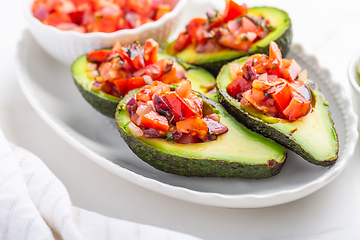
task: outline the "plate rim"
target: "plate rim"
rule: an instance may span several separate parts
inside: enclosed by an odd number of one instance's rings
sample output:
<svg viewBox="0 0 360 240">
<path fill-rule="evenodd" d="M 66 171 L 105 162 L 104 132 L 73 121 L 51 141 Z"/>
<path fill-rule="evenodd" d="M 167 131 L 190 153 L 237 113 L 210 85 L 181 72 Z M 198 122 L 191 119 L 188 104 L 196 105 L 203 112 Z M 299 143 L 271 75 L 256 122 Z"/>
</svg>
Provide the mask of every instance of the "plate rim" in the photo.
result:
<svg viewBox="0 0 360 240">
<path fill-rule="evenodd" d="M 230 208 L 259 208 L 273 206 L 295 201 L 311 194 L 329 183 L 333 180 L 340 174 L 351 159 L 354 152 L 358 137 L 357 124 L 358 119 L 353 110 L 351 98 L 346 95 L 345 88 L 333 79 L 329 70 L 319 65 L 315 56 L 307 54 L 299 43 L 292 43 L 292 48 L 297 47 L 308 57 L 312 58 L 320 69 L 329 73 L 329 81 L 333 86 L 333 91 L 341 89 L 340 93 L 338 92 L 336 104 L 342 109 L 341 113 L 347 113 L 346 123 L 345 126 L 348 130 L 345 139 L 347 152 L 342 151 L 342 161 L 338 162 L 326 172 L 314 180 L 308 183 L 290 190 L 284 190 L 273 193 L 257 194 L 234 194 L 230 195 L 211 192 L 203 192 L 169 184 L 138 174 L 122 167 L 108 160 L 87 147 L 75 136 L 66 128 L 67 125 L 43 107 L 41 103 L 32 92 L 29 76 L 25 72 L 26 63 L 22 61 L 23 57 L 28 48 L 31 41 L 26 41 L 26 35 L 31 33 L 26 28 L 22 34 L 20 39 L 17 44 L 16 55 L 16 73 L 19 84 L 25 96 L 33 108 L 48 125 L 68 143 L 95 163 L 116 175 L 130 182 L 155 192 L 171 197 L 185 201 L 203 205 Z"/>
</svg>

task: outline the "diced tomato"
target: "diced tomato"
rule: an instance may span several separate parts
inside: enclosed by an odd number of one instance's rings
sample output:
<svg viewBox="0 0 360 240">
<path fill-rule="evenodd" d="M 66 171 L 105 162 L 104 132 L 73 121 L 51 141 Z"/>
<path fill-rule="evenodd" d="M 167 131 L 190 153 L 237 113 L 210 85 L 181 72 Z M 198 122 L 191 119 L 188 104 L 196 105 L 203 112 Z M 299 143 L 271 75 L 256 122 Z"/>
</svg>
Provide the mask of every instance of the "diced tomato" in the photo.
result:
<svg viewBox="0 0 360 240">
<path fill-rule="evenodd" d="M 270 93 L 276 104 L 279 108 L 282 113 L 289 104 L 291 100 L 292 96 L 291 97 L 291 92 L 287 83 L 283 83 L 283 84 L 277 86 L 269 90 L 268 93 Z M 275 90 L 272 90 L 273 89 Z"/>
<path fill-rule="evenodd" d="M 163 74 L 157 78 L 155 79 L 162 82 L 166 84 L 173 84 L 179 81 L 181 79 L 178 79 L 177 74 L 177 72 L 175 68 L 172 68 L 171 70 L 166 73 Z"/>
<path fill-rule="evenodd" d="M 192 41 L 197 42 L 195 41 L 200 40 L 196 33 L 199 28 L 206 22 L 206 20 L 202 18 L 193 18 L 186 27 L 186 30 L 188 34 L 189 34 L 192 40 Z"/>
<path fill-rule="evenodd" d="M 147 23 L 154 22 L 154 20 L 148 17 L 143 17 L 141 21 L 141 23 L 142 25 Z"/>
<path fill-rule="evenodd" d="M 72 22 L 77 24 L 79 25 L 81 24 L 83 19 L 84 11 L 74 10 L 76 11 L 74 11 L 70 13 L 69 14 L 70 19 L 71 17 Z"/>
<path fill-rule="evenodd" d="M 269 53 L 269 58 L 271 59 L 275 59 L 280 63 L 281 63 L 282 57 L 281 51 L 280 50 L 277 44 L 273 41 L 270 42 Z"/>
<path fill-rule="evenodd" d="M 199 117 L 195 116 L 181 121 L 176 122 L 176 129 L 184 133 L 189 133 L 189 134 L 198 136 L 201 139 L 205 139 L 205 138 L 207 135 L 208 129 L 207 124 Z"/>
<path fill-rule="evenodd" d="M 120 8 L 124 8 L 126 6 L 127 2 L 127 0 L 115 0 L 115 4 L 116 2 L 118 6 L 119 5 Z"/>
<path fill-rule="evenodd" d="M 271 115 L 275 115 L 278 113 L 278 109 L 275 105 L 274 100 L 267 97 L 269 99 L 265 100 L 266 98 L 265 92 L 257 89 L 253 89 L 247 91 L 243 93 L 243 98 L 247 100 L 249 102 L 256 108 L 260 111 L 264 113 L 273 116 Z"/>
<path fill-rule="evenodd" d="M 243 51 L 245 52 L 249 50 L 253 42 L 248 39 L 245 35 L 243 37 L 240 33 L 236 38 L 233 34 L 226 30 L 227 31 L 222 31 L 221 37 L 219 38 L 218 43 L 223 46 L 226 47 L 234 49 L 239 51 Z"/>
<path fill-rule="evenodd" d="M 152 1 L 150 0 L 128 0 L 128 5 L 131 10 L 135 12 L 140 14 L 141 15 L 150 17 L 152 8 Z"/>
<path fill-rule="evenodd" d="M 309 89 L 304 83 L 305 82 L 301 81 L 296 80 L 294 81 L 289 83 L 289 87 L 293 93 L 294 92 L 295 92 L 299 94 L 304 97 L 307 101 L 311 101 L 312 99 L 311 93 Z"/>
<path fill-rule="evenodd" d="M 243 17 L 242 20 L 242 31 L 246 33 L 248 32 L 252 32 L 257 34 L 258 36 L 262 31 L 261 27 L 259 27 L 250 19 L 246 17 Z"/>
<path fill-rule="evenodd" d="M 236 98 L 238 97 L 238 94 L 241 94 L 251 89 L 252 85 L 252 81 L 248 81 L 246 80 L 241 76 L 239 76 L 227 86 L 227 91 L 231 97 Z"/>
<path fill-rule="evenodd" d="M 117 24 L 119 17 L 119 15 L 108 15 L 110 16 L 102 15 L 96 15 L 96 12 L 95 14 L 95 19 L 93 31 L 96 32 L 103 32 L 108 33 L 113 32 L 117 30 Z"/>
<path fill-rule="evenodd" d="M 269 59 L 266 65 L 265 63 L 264 65 L 266 69 L 267 74 L 268 72 L 268 75 L 275 75 L 280 78 L 281 76 L 281 60 L 280 62 L 276 59 Z"/>
<path fill-rule="evenodd" d="M 50 13 L 50 15 L 44 21 L 44 23 L 55 27 L 58 25 L 62 23 L 70 23 L 72 22 L 71 19 L 68 14 L 64 13 L 56 12 L 52 12 L 54 13 Z"/>
<path fill-rule="evenodd" d="M 284 59 L 282 60 L 281 77 L 289 81 L 294 81 L 298 76 L 301 71 L 302 68 L 301 67 L 294 59 L 288 60 Z"/>
<path fill-rule="evenodd" d="M 93 10 L 95 6 L 95 1 L 91 0 L 72 0 L 72 1 L 76 7 L 78 7 L 82 5 L 87 5 L 91 7 Z"/>
<path fill-rule="evenodd" d="M 237 63 L 231 63 L 230 65 L 229 63 L 230 76 L 232 80 L 235 80 L 238 76 L 242 76 L 243 74 L 242 65 Z"/>
<path fill-rule="evenodd" d="M 136 56 L 132 61 L 133 65 L 135 68 L 136 69 L 141 69 L 145 67 L 145 63 L 144 56 L 143 54 L 140 54 Z"/>
<path fill-rule="evenodd" d="M 306 115 L 309 111 L 311 102 L 310 101 L 306 101 L 304 98 L 299 95 L 297 95 L 292 98 L 288 107 L 283 111 L 284 115 L 288 118 L 289 121 L 294 121 L 301 117 Z"/>
<path fill-rule="evenodd" d="M 241 5 L 238 5 L 235 1 L 231 0 L 225 0 L 226 2 L 226 7 L 224 13 L 223 12 L 224 17 L 223 22 L 225 22 L 225 23 L 236 18 L 237 17 L 244 15 L 248 13 L 248 9 L 246 5 L 245 4 Z"/>
<path fill-rule="evenodd" d="M 68 14 L 76 10 L 76 7 L 72 1 L 58 1 L 60 2 L 56 2 L 55 7 L 55 11 L 58 12 L 66 13 Z"/>
<path fill-rule="evenodd" d="M 187 80 L 185 80 L 181 82 L 180 86 L 176 88 L 176 93 L 177 93 L 179 97 L 184 98 L 188 98 L 190 97 L 191 89 L 191 82 Z"/>
<path fill-rule="evenodd" d="M 120 55 L 122 59 L 126 61 L 133 67 L 138 70 L 145 67 L 145 65 L 144 52 L 142 48 L 135 43 L 130 46 L 122 49 L 122 51 L 120 51 Z"/>
<path fill-rule="evenodd" d="M 144 46 L 143 45 L 144 53 L 145 65 L 148 65 L 154 63 L 158 61 L 158 53 L 159 45 L 156 41 L 151 38 L 150 38 L 146 40 Z"/>
<path fill-rule="evenodd" d="M 144 79 L 145 78 L 139 77 L 137 78 L 119 79 L 114 81 L 115 86 L 117 87 L 121 95 L 124 96 L 130 91 L 134 89 L 139 88 L 147 84 L 146 83 Z"/>
<path fill-rule="evenodd" d="M 147 128 L 153 128 L 162 131 L 168 131 L 169 127 L 169 125 L 166 117 L 160 115 L 156 112 L 154 111 L 150 111 L 142 116 L 141 121 L 141 125 Z"/>
<path fill-rule="evenodd" d="M 112 51 L 107 49 L 103 49 L 101 50 L 95 50 L 91 52 L 87 55 L 87 60 L 90 62 L 96 63 L 100 63 L 104 61 L 105 61 L 107 54 L 108 56 L 111 52 Z"/>
<path fill-rule="evenodd" d="M 180 51 L 187 47 L 187 46 L 191 44 L 192 40 L 191 41 L 191 36 L 186 32 L 181 32 L 176 40 L 175 45 L 174 43 L 174 48 L 176 51 Z"/>
<path fill-rule="evenodd" d="M 157 9 L 156 11 L 155 20 L 157 20 L 161 18 L 162 16 L 171 11 L 171 6 L 168 4 L 160 4 Z"/>
<path fill-rule="evenodd" d="M 159 78 L 166 72 L 172 71 L 171 70 L 173 65 L 173 61 L 171 59 L 167 58 L 164 58 L 154 63 L 147 66 L 144 74 L 149 75 L 154 80 L 159 80 L 160 82 Z M 166 83 L 167 81 L 163 82 Z M 164 80 L 166 79 L 161 79 Z"/>
<path fill-rule="evenodd" d="M 183 99 L 186 103 L 198 116 L 202 117 L 202 106 L 203 104 L 202 99 L 196 96 L 197 97 L 192 96 L 194 97 L 187 98 L 183 98 Z"/>
<path fill-rule="evenodd" d="M 169 92 L 170 90 L 170 86 L 158 81 L 154 81 L 152 87 L 151 85 L 147 85 L 140 90 L 136 95 L 136 99 L 139 101 L 146 102 L 152 99 L 153 94 L 155 94 L 155 92 L 159 92 L 159 94 L 163 94 Z M 161 92 L 158 91 L 162 90 L 161 91 Z"/>
<path fill-rule="evenodd" d="M 197 111 L 193 109 L 181 98 L 174 92 L 169 92 L 163 96 L 164 98 L 168 103 L 171 108 L 171 112 L 174 116 L 173 120 L 174 124 L 175 122 L 189 118 L 193 116 L 198 116 L 198 115 Z"/>
</svg>

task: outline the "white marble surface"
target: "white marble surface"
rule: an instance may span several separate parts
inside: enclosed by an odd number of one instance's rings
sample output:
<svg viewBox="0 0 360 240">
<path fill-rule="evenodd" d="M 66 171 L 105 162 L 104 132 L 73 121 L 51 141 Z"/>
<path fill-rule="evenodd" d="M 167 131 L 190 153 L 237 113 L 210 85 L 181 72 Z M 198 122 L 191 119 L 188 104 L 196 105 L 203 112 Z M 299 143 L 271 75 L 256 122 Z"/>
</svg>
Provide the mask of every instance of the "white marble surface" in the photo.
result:
<svg viewBox="0 0 360 240">
<path fill-rule="evenodd" d="M 40 157 L 45 163 L 64 184 L 67 188 L 74 205 L 89 210 L 112 217 L 169 229 L 193 235 L 205 239 L 316 239 L 360 239 L 358 228 L 360 221 L 360 164 L 359 160 L 360 148 L 359 143 L 351 161 L 344 171 L 332 182 L 320 190 L 302 199 L 279 206 L 257 209 L 229 209 L 203 206 L 178 200 L 155 193 L 133 184 L 106 171 L 82 155 L 53 131 L 39 116 L 29 104 L 20 89 L 15 74 L 15 61 L 16 45 L 26 24 L 20 10 L 20 0 L 4 1 L 0 2 L 0 41 L 1 45 L 0 70 L 2 74 L 0 92 L 0 126 L 9 140 L 31 151 Z M 290 14 L 293 23 L 294 41 L 301 44 L 306 52 L 316 55 L 321 66 L 328 68 L 335 80 L 344 84 L 350 97 L 349 84 L 347 78 L 347 66 L 351 57 L 360 47 L 360 30 L 357 26 L 360 22 L 360 2 L 348 0 L 344 1 L 264 1 L 255 1 L 247 2 L 249 6 L 264 5 L 276 6 L 285 10 Z"/>
</svg>

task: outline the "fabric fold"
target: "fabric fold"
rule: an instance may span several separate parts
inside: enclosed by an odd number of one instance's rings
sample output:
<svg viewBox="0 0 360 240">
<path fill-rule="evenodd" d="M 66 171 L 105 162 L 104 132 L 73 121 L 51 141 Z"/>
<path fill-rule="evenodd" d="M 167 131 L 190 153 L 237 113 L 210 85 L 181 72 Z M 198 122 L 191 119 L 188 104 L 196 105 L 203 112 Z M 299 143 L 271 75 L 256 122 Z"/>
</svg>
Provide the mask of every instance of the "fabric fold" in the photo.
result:
<svg viewBox="0 0 360 240">
<path fill-rule="evenodd" d="M 57 233 L 63 240 L 94 239 L 98 240 L 105 239 L 130 239 L 128 240 L 145 239 L 194 240 L 199 238 L 173 231 L 160 228 L 117 219 L 111 218 L 73 206 L 68 193 L 65 187 L 61 182 L 39 158 L 26 150 L 8 142 L 0 129 L 0 240 L 17 239 L 55 239 L 52 231 Z"/>
</svg>

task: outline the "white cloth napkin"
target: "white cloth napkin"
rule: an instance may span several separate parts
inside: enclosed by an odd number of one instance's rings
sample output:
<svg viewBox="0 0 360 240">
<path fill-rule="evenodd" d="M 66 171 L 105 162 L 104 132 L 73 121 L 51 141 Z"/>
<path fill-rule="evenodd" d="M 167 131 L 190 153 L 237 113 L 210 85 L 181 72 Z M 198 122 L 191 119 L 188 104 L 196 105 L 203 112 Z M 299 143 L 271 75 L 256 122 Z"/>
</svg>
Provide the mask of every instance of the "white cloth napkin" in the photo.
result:
<svg viewBox="0 0 360 240">
<path fill-rule="evenodd" d="M 152 239 L 191 240 L 199 239 L 188 235 L 159 228 L 107 217 L 72 206 L 68 193 L 65 187 L 37 156 L 17 146 L 8 142 L 0 129 L 0 240 L 45 239 L 55 239 L 60 237 L 65 240 L 72 239 L 94 239 L 98 240 L 105 239 Z"/>
</svg>

